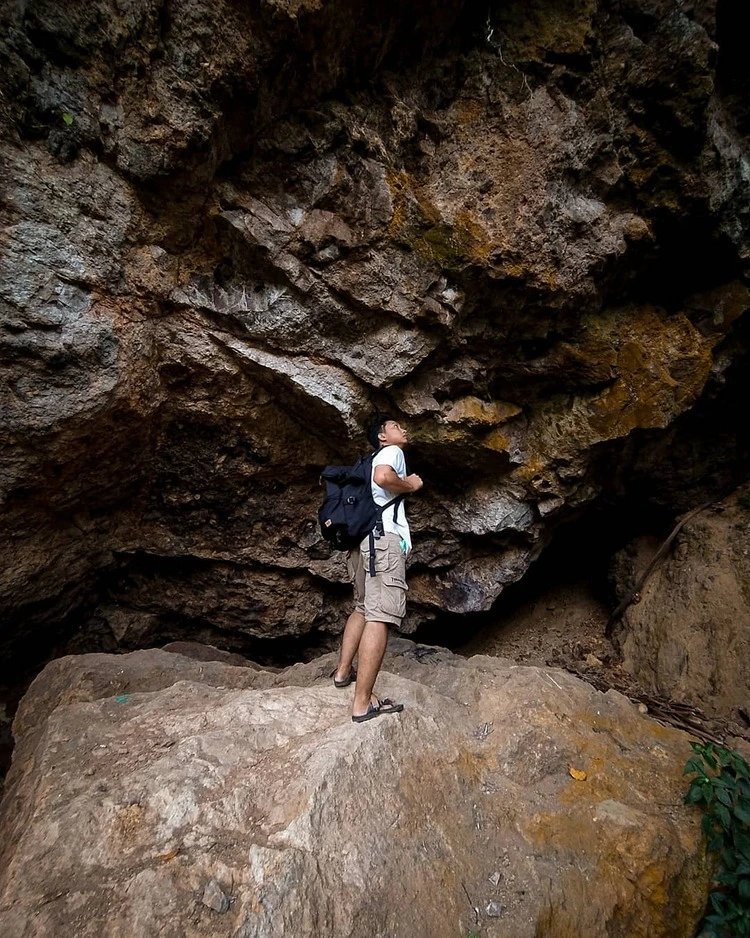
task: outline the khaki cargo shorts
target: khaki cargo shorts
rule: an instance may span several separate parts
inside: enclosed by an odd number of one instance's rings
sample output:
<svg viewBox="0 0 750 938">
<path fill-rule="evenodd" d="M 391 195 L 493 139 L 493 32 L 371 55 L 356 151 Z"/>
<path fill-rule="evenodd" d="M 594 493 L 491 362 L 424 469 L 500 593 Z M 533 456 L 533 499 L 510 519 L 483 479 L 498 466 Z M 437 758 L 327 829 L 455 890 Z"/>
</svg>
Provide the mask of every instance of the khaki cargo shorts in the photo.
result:
<svg viewBox="0 0 750 938">
<path fill-rule="evenodd" d="M 352 549 L 347 556 L 347 568 L 354 592 L 355 611 L 362 613 L 367 621 L 379 621 L 399 626 L 405 615 L 407 586 L 405 576 L 405 555 L 401 549 L 399 535 L 387 534 L 375 541 L 375 577 L 369 576 L 369 537 L 362 541 L 359 548 Z"/>
</svg>

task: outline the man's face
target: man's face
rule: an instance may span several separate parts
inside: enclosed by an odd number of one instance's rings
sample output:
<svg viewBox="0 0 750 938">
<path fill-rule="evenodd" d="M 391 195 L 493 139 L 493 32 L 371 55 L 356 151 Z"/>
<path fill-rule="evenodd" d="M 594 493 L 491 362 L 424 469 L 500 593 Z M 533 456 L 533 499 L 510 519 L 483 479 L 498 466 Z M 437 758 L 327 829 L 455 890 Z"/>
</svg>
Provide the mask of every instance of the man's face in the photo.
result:
<svg viewBox="0 0 750 938">
<path fill-rule="evenodd" d="M 407 432 L 395 421 L 389 420 L 384 425 L 379 435 L 382 446 L 393 445 L 404 447 L 408 441 Z"/>
</svg>

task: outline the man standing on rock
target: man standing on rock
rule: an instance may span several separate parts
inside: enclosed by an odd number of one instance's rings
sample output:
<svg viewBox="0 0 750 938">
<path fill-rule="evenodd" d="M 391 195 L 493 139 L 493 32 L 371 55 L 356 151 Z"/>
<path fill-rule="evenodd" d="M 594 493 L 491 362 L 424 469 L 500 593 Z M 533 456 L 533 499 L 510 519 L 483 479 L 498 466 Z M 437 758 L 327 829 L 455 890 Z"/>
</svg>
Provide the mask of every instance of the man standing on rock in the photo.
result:
<svg viewBox="0 0 750 938">
<path fill-rule="evenodd" d="M 348 571 L 353 586 L 355 608 L 348 618 L 343 634 L 338 666 L 333 676 L 335 687 L 346 687 L 356 678 L 352 715 L 353 722 L 363 722 L 383 714 L 401 712 L 404 706 L 386 698 L 380 699 L 373 694 L 373 687 L 387 647 L 389 626 L 399 626 L 405 614 L 406 598 L 405 561 L 411 546 L 410 531 L 403 504 L 398 502 L 383 511 L 383 534 L 372 541 L 367 537 L 349 553 L 347 560 Z M 379 416 L 368 430 L 368 439 L 377 452 L 373 460 L 371 482 L 373 499 L 377 505 L 385 505 L 396 496 L 418 491 L 424 484 L 417 474 L 407 475 L 404 449 L 408 441 L 407 433 L 396 421 L 386 416 Z M 374 576 L 370 576 L 370 557 L 371 543 L 374 547 Z M 356 677 L 352 668 L 353 659 L 358 653 L 358 668 Z"/>
</svg>

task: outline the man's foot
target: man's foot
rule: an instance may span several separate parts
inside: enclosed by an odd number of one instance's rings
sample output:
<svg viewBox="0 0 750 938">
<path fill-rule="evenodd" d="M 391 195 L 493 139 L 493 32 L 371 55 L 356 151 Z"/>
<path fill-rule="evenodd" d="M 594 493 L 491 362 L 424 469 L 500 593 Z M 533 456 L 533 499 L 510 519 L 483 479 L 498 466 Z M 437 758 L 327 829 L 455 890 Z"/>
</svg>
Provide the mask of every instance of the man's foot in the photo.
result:
<svg viewBox="0 0 750 938">
<path fill-rule="evenodd" d="M 394 703 L 390 698 L 384 698 L 381 700 L 374 698 L 376 703 L 370 703 L 366 713 L 358 715 L 352 714 L 352 721 L 359 723 L 367 721 L 381 715 L 392 713 L 397 713 L 403 711 L 405 705 L 398 703 Z"/>
<path fill-rule="evenodd" d="M 341 679 L 337 678 L 338 667 L 328 675 L 333 678 L 333 683 L 336 688 L 344 688 L 348 686 L 356 680 L 356 672 L 354 668 L 350 668 L 349 675 Z"/>
</svg>

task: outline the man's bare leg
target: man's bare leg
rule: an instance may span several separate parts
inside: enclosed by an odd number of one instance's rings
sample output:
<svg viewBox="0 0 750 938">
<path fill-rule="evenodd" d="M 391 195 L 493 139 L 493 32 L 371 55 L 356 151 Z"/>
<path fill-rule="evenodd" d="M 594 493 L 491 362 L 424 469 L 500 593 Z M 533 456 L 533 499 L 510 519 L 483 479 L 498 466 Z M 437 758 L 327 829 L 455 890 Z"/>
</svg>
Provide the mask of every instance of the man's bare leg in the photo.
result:
<svg viewBox="0 0 750 938">
<path fill-rule="evenodd" d="M 354 658 L 357 653 L 365 626 L 365 619 L 363 614 L 355 611 L 348 617 L 342 637 L 338 665 L 333 679 L 340 681 L 346 680 L 350 675 Z"/>
<path fill-rule="evenodd" d="M 372 697 L 373 687 L 384 656 L 388 640 L 388 627 L 384 622 L 368 621 L 365 625 L 359 643 L 358 667 L 352 713 L 357 716 L 367 713 Z"/>
</svg>

